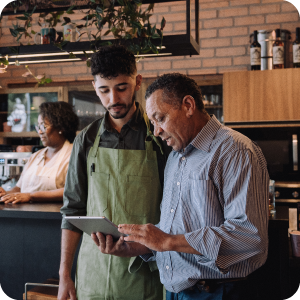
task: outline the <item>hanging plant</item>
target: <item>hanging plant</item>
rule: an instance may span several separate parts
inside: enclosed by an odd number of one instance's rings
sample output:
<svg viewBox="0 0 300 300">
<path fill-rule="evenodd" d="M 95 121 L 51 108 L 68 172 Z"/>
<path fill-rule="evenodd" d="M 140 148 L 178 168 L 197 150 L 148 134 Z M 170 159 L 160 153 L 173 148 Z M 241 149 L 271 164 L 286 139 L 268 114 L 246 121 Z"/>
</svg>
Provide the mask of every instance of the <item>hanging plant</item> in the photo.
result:
<svg viewBox="0 0 300 300">
<path fill-rule="evenodd" d="M 85 13 L 87 15 L 80 20 L 86 22 L 75 26 L 79 29 L 87 30 L 80 35 L 87 33 L 89 29 L 94 31 L 89 37 L 91 44 L 91 50 L 95 51 L 103 45 L 112 44 L 112 42 L 107 40 L 110 34 L 114 39 L 114 43 L 122 44 L 139 57 L 139 55 L 151 52 L 158 54 L 162 46 L 163 32 L 167 21 L 163 17 L 160 23 L 160 29 L 150 23 L 150 18 L 153 12 L 154 4 L 149 4 L 146 9 L 142 10 L 142 0 L 86 0 L 89 8 Z M 25 11 L 21 17 L 16 17 L 17 20 L 24 21 L 23 27 L 16 23 L 10 30 L 11 33 L 21 45 L 20 40 L 22 37 L 27 38 L 32 38 L 31 34 L 35 34 L 34 30 L 30 30 L 32 26 L 32 15 L 37 7 L 35 5 L 31 13 Z M 65 11 L 46 13 L 40 13 L 38 24 L 41 26 L 45 25 L 54 29 L 60 21 L 60 17 L 65 13 L 70 15 L 74 14 L 74 9 L 80 9 L 80 6 L 72 5 Z M 33 0 L 15 0 L 13 5 L 15 10 L 22 6 L 26 8 L 31 7 L 37 1 Z M 68 42 L 60 38 L 53 42 L 58 48 L 65 51 L 64 48 Z M 36 78 L 38 85 L 48 83 L 47 78 L 42 79 L 38 79 L 28 70 L 27 75 L 31 75 Z M 53 2 L 55 4 L 55 0 L 50 1 L 44 0 L 40 0 L 45 8 Z M 90 66 L 89 55 L 84 52 L 85 56 L 81 59 L 86 62 L 87 66 Z M 73 23 L 70 17 L 63 17 L 64 22 L 62 25 Z M 160 47 L 157 47 L 154 43 L 155 39 L 160 39 Z M 77 57 L 71 52 L 69 52 L 69 57 L 73 58 Z M 17 59 L 15 65 L 19 65 Z"/>
</svg>

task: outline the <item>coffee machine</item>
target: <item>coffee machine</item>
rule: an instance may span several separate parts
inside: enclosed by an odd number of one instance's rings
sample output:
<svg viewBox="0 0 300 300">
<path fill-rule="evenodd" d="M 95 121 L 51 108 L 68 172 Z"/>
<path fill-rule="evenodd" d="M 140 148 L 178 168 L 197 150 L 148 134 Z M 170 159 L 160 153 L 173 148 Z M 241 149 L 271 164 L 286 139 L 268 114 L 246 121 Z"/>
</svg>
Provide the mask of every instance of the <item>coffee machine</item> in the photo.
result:
<svg viewBox="0 0 300 300">
<path fill-rule="evenodd" d="M 33 152 L 0 152 L 0 185 L 3 189 L 8 190 L 9 190 L 14 187 L 19 179 L 24 167 L 32 153 Z"/>
</svg>

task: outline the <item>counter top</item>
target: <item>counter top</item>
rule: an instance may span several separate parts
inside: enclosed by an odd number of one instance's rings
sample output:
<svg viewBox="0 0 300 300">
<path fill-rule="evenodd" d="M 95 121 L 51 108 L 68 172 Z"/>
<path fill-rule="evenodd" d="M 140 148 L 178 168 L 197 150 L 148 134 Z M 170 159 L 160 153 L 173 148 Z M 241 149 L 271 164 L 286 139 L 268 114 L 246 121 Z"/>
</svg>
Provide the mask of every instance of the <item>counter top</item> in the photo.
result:
<svg viewBox="0 0 300 300">
<path fill-rule="evenodd" d="M 20 204 L 6 204 L 0 203 L 0 217 L 13 218 L 18 218 L 51 219 L 61 219 L 60 209 L 63 203 L 59 202 L 60 203 L 36 203 L 32 204 L 28 203 Z"/>
</svg>

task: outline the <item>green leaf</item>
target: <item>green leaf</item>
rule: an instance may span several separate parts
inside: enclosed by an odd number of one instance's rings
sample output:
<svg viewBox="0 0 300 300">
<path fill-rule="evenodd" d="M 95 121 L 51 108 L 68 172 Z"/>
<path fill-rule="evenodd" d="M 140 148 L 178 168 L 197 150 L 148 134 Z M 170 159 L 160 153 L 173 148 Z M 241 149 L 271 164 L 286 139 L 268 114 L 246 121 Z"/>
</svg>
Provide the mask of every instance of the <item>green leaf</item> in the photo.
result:
<svg viewBox="0 0 300 300">
<path fill-rule="evenodd" d="M 69 56 L 70 60 L 72 58 L 76 58 L 76 54 L 75 56 L 71 51 Z"/>
<path fill-rule="evenodd" d="M 163 30 L 166 24 L 166 21 L 164 17 L 163 18 L 161 22 L 161 30 Z"/>
<path fill-rule="evenodd" d="M 157 39 L 162 37 L 158 34 L 156 33 L 151 36 L 152 39 Z"/>
<path fill-rule="evenodd" d="M 16 17 L 16 19 L 23 20 L 28 20 L 28 18 L 26 17 Z"/>
<path fill-rule="evenodd" d="M 73 12 L 74 14 L 73 9 L 77 6 L 73 5 L 69 8 L 68 9 L 66 12 L 66 13 L 70 13 L 71 12 L 72 14 Z"/>
<path fill-rule="evenodd" d="M 99 6 L 96 7 L 96 12 L 99 14 L 103 14 L 103 9 Z"/>
<path fill-rule="evenodd" d="M 51 83 L 52 81 L 52 79 L 50 78 L 45 78 L 45 83 Z"/>
<path fill-rule="evenodd" d="M 87 67 L 91 67 L 91 60 L 87 60 L 86 63 Z"/>
<path fill-rule="evenodd" d="M 71 19 L 67 17 L 63 17 L 63 18 L 65 22 L 64 24 L 70 23 L 71 21 Z"/>
<path fill-rule="evenodd" d="M 18 35 L 18 31 L 10 28 L 11 35 L 14 37 L 17 37 Z"/>
</svg>

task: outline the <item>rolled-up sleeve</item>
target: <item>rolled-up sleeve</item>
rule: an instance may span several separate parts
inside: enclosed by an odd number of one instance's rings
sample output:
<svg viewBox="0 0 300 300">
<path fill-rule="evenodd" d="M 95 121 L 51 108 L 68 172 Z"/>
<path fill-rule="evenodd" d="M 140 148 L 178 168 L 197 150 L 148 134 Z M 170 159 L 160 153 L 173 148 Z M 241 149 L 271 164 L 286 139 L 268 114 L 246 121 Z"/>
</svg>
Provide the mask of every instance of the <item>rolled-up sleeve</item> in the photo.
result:
<svg viewBox="0 0 300 300">
<path fill-rule="evenodd" d="M 86 215 L 86 209 L 88 190 L 87 177 L 87 173 L 86 152 L 84 140 L 84 130 L 74 139 L 73 147 L 70 159 L 64 192 L 63 199 L 63 205 L 61 209 L 62 219 L 61 229 L 67 229 L 78 232 L 83 232 L 68 222 L 65 218 L 65 216 L 79 216 Z"/>
</svg>

